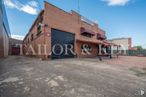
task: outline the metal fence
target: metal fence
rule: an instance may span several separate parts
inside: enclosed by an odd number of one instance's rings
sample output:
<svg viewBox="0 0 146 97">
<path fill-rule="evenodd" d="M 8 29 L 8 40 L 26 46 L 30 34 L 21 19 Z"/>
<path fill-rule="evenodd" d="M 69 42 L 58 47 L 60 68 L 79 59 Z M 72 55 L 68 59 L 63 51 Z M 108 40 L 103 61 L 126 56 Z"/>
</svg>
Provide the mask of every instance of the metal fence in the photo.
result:
<svg viewBox="0 0 146 97">
<path fill-rule="evenodd" d="M 138 56 L 139 55 L 146 56 L 146 50 L 130 50 L 126 52 L 128 53 L 127 54 L 130 56 Z"/>
</svg>

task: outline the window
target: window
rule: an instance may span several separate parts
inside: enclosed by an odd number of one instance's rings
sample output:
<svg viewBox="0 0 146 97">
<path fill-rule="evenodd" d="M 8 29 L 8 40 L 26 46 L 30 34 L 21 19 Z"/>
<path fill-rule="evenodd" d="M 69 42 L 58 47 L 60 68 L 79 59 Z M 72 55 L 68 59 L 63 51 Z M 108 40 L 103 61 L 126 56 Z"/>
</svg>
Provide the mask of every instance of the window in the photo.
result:
<svg viewBox="0 0 146 97">
<path fill-rule="evenodd" d="M 88 33 L 82 33 L 81 35 L 91 38 L 93 37 L 93 35 Z"/>
<path fill-rule="evenodd" d="M 42 26 L 39 24 L 42 24 L 43 20 L 43 16 L 39 16 L 38 18 L 37 29 L 37 36 L 41 34 L 42 31 L 41 30 Z"/>
<path fill-rule="evenodd" d="M 41 32 L 41 25 L 38 24 L 37 29 L 37 36 L 41 34 L 42 30 Z"/>
<path fill-rule="evenodd" d="M 26 40 L 24 42 L 27 46 L 27 40 Z"/>
<path fill-rule="evenodd" d="M 29 37 L 28 39 L 28 45 L 29 43 Z"/>
<path fill-rule="evenodd" d="M 97 34 L 97 39 L 104 40 L 106 39 L 106 36 L 105 35 Z"/>
<path fill-rule="evenodd" d="M 90 38 L 94 36 L 95 36 L 95 32 L 94 32 L 91 30 L 87 29 L 83 27 L 81 27 L 80 30 L 81 35 L 88 37 L 90 37 Z"/>
<path fill-rule="evenodd" d="M 34 37 L 33 39 L 33 34 L 31 34 L 31 41 L 33 41 Z"/>
</svg>

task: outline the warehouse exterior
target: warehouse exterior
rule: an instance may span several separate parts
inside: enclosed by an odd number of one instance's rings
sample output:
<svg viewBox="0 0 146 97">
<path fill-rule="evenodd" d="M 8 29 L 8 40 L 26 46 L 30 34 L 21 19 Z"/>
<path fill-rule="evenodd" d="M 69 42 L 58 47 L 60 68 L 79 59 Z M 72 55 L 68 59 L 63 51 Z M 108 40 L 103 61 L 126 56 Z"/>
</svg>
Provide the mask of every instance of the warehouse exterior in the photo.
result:
<svg viewBox="0 0 146 97">
<path fill-rule="evenodd" d="M 0 58 L 3 57 L 4 57 L 8 56 L 9 48 L 9 41 L 10 31 L 7 18 L 5 9 L 3 0 L 0 0 Z"/>
<path fill-rule="evenodd" d="M 94 57 L 98 56 L 99 50 L 98 52 L 99 46 L 100 44 L 101 46 L 102 47 L 109 48 L 110 44 L 106 39 L 105 31 L 100 28 L 99 28 L 98 24 L 95 23 L 85 18 L 74 11 L 72 11 L 69 13 L 47 2 L 45 2 L 44 10 L 40 12 L 38 16 L 33 24 L 30 29 L 28 33 L 25 37 L 23 41 L 24 53 L 30 55 L 34 55 L 34 52 L 35 50 L 35 56 L 43 58 L 51 58 L 53 59 L 60 58 L 79 57 Z M 66 48 L 66 45 L 64 44 L 69 44 L 71 45 L 67 45 L 70 49 L 71 47 L 74 53 L 75 51 L 75 54 L 73 54 L 70 50 L 69 55 L 67 55 L 65 54 L 65 50 L 63 50 L 63 53 L 58 55 L 57 55 L 61 48 Z M 87 52 L 82 49 L 84 49 L 84 45 L 85 46 L 90 54 L 83 54 L 84 51 L 85 53 Z M 56 45 L 55 51 L 57 54 L 52 53 L 52 50 L 54 50 L 53 46 L 57 44 L 58 46 L 58 48 Z M 39 48 L 40 49 L 41 48 L 41 52 L 45 52 L 44 55 L 40 54 Z M 44 49 L 44 46 L 41 45 L 46 44 L 45 45 L 46 49 Z M 61 47 L 60 46 L 61 44 L 63 46 Z M 31 48 L 30 52 L 28 49 L 30 49 Z M 33 48 L 34 51 L 33 52 L 32 49 Z"/>
</svg>

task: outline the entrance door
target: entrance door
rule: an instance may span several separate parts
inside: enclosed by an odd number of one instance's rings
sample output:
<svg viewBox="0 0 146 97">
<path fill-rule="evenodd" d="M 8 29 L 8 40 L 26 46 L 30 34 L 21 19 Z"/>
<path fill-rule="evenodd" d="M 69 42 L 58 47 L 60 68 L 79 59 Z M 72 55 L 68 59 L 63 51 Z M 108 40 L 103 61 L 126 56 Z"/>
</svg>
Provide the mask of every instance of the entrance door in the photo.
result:
<svg viewBox="0 0 146 97">
<path fill-rule="evenodd" d="M 51 41 L 52 51 L 53 51 L 55 52 L 52 52 L 52 59 L 67 58 L 73 58 L 74 56 L 74 55 L 70 50 L 66 51 L 69 53 L 67 54 L 65 54 L 66 46 L 64 45 L 68 45 L 68 48 L 71 48 L 71 44 L 73 48 L 72 50 L 74 53 L 74 45 L 75 35 L 69 32 L 67 32 L 55 29 L 51 29 L 52 34 L 51 35 L 51 39 L 52 43 Z M 54 47 L 54 50 L 53 49 Z M 62 49 L 64 50 L 61 50 Z"/>
</svg>

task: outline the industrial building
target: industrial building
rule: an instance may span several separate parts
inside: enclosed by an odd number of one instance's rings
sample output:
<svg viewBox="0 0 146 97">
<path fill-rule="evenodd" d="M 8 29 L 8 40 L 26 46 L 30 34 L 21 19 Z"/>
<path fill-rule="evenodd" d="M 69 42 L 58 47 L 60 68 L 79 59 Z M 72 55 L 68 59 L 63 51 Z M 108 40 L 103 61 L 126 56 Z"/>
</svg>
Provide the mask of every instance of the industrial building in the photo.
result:
<svg viewBox="0 0 146 97">
<path fill-rule="evenodd" d="M 9 50 L 9 43 L 10 31 L 9 27 L 6 13 L 4 4 L 3 0 L 0 0 L 0 58 L 8 56 L 9 52 L 8 54 Z"/>
<path fill-rule="evenodd" d="M 106 39 L 106 32 L 100 28 L 98 24 L 93 22 L 82 16 L 78 13 L 74 11 L 68 12 L 65 11 L 45 1 L 44 6 L 44 10 L 41 11 L 37 17 L 23 41 L 24 47 L 24 54 L 30 55 L 42 58 L 48 58 L 53 59 L 64 58 L 81 57 L 79 58 L 90 57 L 97 57 L 99 54 L 99 46 L 100 44 L 102 48 L 106 48 L 107 51 L 109 51 L 112 44 L 108 41 Z M 57 53 L 61 51 L 61 48 L 67 48 L 65 47 L 67 46 L 63 44 L 71 44 L 69 45 L 75 53 L 74 55 L 71 51 L 67 55 L 65 50 L 63 50 L 61 54 Z M 55 50 L 56 54 L 52 52 L 54 44 L 55 45 L 59 45 L 59 47 L 56 47 Z M 46 49 L 45 50 L 43 45 L 43 47 L 37 46 L 41 44 L 45 44 Z M 87 53 L 91 54 L 83 54 L 85 52 L 84 49 L 84 45 L 88 52 Z M 38 48 L 40 48 L 41 52 L 45 52 L 43 56 L 40 52 Z M 33 52 L 32 50 L 28 51 L 31 47 L 31 50 L 33 47 Z M 102 53 L 104 55 L 105 55 L 103 51 Z M 60 47 L 60 45 L 62 45 L 62 47 Z M 35 50 L 35 55 L 34 53 Z"/>
</svg>

